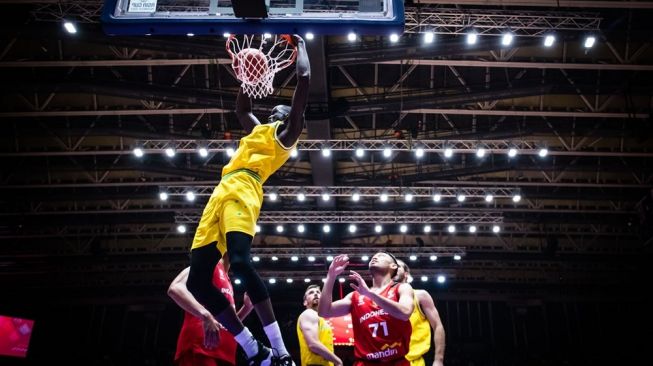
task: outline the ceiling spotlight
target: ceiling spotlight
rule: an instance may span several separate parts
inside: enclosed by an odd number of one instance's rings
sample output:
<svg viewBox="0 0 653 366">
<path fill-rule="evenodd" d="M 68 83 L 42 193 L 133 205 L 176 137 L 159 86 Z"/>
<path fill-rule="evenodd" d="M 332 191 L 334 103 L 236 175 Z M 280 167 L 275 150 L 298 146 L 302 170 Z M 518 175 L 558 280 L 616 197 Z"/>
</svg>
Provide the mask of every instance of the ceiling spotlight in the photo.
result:
<svg viewBox="0 0 653 366">
<path fill-rule="evenodd" d="M 269 281 L 270 284 L 274 284 L 276 283 L 276 279 L 274 278 L 270 278 Z"/>
<path fill-rule="evenodd" d="M 347 37 L 349 41 L 354 42 L 352 41 L 356 41 L 357 37 L 356 33 L 350 32 Z"/>
<path fill-rule="evenodd" d="M 256 233 L 260 233 L 262 229 L 260 225 L 256 225 L 255 227 L 255 231 Z"/>
<path fill-rule="evenodd" d="M 475 233 L 477 231 L 477 227 L 475 225 L 471 225 L 469 228 L 469 232 L 471 233 Z"/>
<path fill-rule="evenodd" d="M 430 261 L 436 261 L 438 257 L 435 255 L 431 255 L 429 258 Z"/>
<path fill-rule="evenodd" d="M 194 192 L 190 191 L 188 191 L 185 196 L 186 196 L 186 199 L 191 202 L 195 200 L 195 196 Z"/>
<path fill-rule="evenodd" d="M 438 275 L 437 278 L 437 282 L 441 284 L 445 283 L 446 279 L 444 275 Z"/>
<path fill-rule="evenodd" d="M 449 233 L 454 233 L 456 230 L 455 226 L 453 225 L 449 225 L 447 229 Z"/>
<path fill-rule="evenodd" d="M 405 201 L 407 202 L 411 202 L 413 200 L 414 196 L 412 193 L 406 193 L 404 197 Z"/>
<path fill-rule="evenodd" d="M 433 195 L 433 201 L 436 202 L 440 202 L 441 198 L 441 194 L 437 193 Z"/>
<path fill-rule="evenodd" d="M 186 231 L 187 230 L 185 225 L 178 225 L 177 227 L 177 231 L 180 233 L 185 233 Z"/>
<path fill-rule="evenodd" d="M 415 151 L 415 155 L 418 159 L 423 157 L 425 152 L 423 148 L 417 148 Z"/>
<path fill-rule="evenodd" d="M 400 232 L 405 233 L 406 233 L 408 228 L 407 229 L 407 225 L 403 224 L 400 227 Z"/>
<path fill-rule="evenodd" d="M 253 256 L 252 259 L 253 262 L 258 262 L 260 261 L 260 257 L 258 256 Z"/>
<path fill-rule="evenodd" d="M 429 225 L 425 225 L 423 228 L 424 233 L 428 233 L 431 232 L 431 226 Z"/>
<path fill-rule="evenodd" d="M 165 192 L 160 192 L 159 195 L 160 200 L 162 201 L 166 201 L 168 198 L 168 194 Z"/>
<path fill-rule="evenodd" d="M 355 233 L 357 229 L 356 225 L 352 224 L 350 225 L 349 225 L 348 229 L 350 233 Z"/>
<path fill-rule="evenodd" d="M 444 154 L 445 158 L 451 158 L 453 155 L 453 150 L 451 148 L 447 148 L 444 150 Z"/>
<path fill-rule="evenodd" d="M 464 202 L 466 200 L 466 196 L 465 195 L 461 193 L 462 194 L 458 194 L 457 197 L 458 202 Z"/>
<path fill-rule="evenodd" d="M 306 197 L 304 193 L 299 193 L 297 196 L 297 200 L 301 202 L 305 201 Z"/>
<path fill-rule="evenodd" d="M 175 150 L 172 148 L 166 148 L 165 150 L 165 154 L 169 157 L 174 157 L 175 155 Z"/>
<path fill-rule="evenodd" d="M 407 281 L 408 283 L 412 283 L 414 279 L 413 278 L 413 277 L 409 275 Z"/>
<path fill-rule="evenodd" d="M 305 278 L 304 281 L 306 283 L 310 283 L 311 281 L 311 279 L 309 278 Z"/>
<path fill-rule="evenodd" d="M 203 147 L 199 149 L 198 152 L 201 157 L 207 157 L 208 155 L 208 150 L 205 148 Z"/>
<path fill-rule="evenodd" d="M 296 262 L 299 260 L 298 256 L 291 256 L 291 261 Z"/>
<path fill-rule="evenodd" d="M 461 260 L 461 256 L 459 255 L 454 255 L 453 258 L 454 260 L 459 261 Z"/>
<path fill-rule="evenodd" d="M 263 39 L 268 39 L 272 37 L 273 36 L 269 33 L 264 33 L 263 37 L 265 38 Z"/>
<path fill-rule="evenodd" d="M 287 278 L 286 281 L 288 283 L 293 283 L 293 279 L 291 278 Z"/>
<path fill-rule="evenodd" d="M 516 156 L 517 154 L 517 149 L 515 148 L 510 148 L 508 151 L 508 156 L 511 157 L 511 158 Z"/>
<path fill-rule="evenodd" d="M 483 158 L 486 154 L 486 149 L 482 147 L 478 147 L 476 151 L 476 156 L 479 158 Z"/>
<path fill-rule="evenodd" d="M 133 153 L 137 158 L 143 157 L 144 153 L 142 149 L 140 148 L 135 148 L 133 149 Z"/>
<path fill-rule="evenodd" d="M 360 200 L 360 194 L 358 193 L 354 193 L 352 196 L 352 201 L 357 202 Z"/>
<path fill-rule="evenodd" d="M 331 155 L 331 151 L 328 147 L 324 147 L 323 149 L 322 147 L 321 153 L 323 157 L 330 157 Z"/>
<path fill-rule="evenodd" d="M 297 226 L 297 231 L 300 233 L 304 233 L 305 231 L 305 226 L 302 224 L 301 224 Z"/>
<path fill-rule="evenodd" d="M 295 158 L 298 156 L 298 150 L 295 148 L 293 148 L 290 153 L 290 157 Z"/>
<path fill-rule="evenodd" d="M 518 203 L 516 202 L 520 202 L 522 197 L 521 196 L 520 194 L 515 194 L 512 198 L 513 202 Z"/>
<path fill-rule="evenodd" d="M 273 261 L 278 261 L 278 257 L 276 256 L 272 256 L 271 259 Z"/>
<path fill-rule="evenodd" d="M 398 35 L 393 33 L 393 34 L 390 35 L 390 40 L 392 43 L 396 43 L 399 39 L 399 36 Z"/>
<path fill-rule="evenodd" d="M 240 285 L 241 284 L 241 280 L 239 279 L 235 279 L 234 282 L 236 285 Z"/>
<path fill-rule="evenodd" d="M 278 233 L 282 233 L 284 231 L 284 227 L 282 225 L 278 225 L 276 226 L 276 230 Z"/>
<path fill-rule="evenodd" d="M 596 41 L 596 38 L 593 36 L 589 36 L 585 38 L 584 45 L 585 48 L 589 48 L 588 49 L 593 47 Z"/>
<path fill-rule="evenodd" d="M 382 153 L 384 157 L 389 158 L 391 156 L 392 152 L 391 148 L 387 147 L 383 149 L 383 153 Z"/>
<path fill-rule="evenodd" d="M 334 258 L 332 257 L 334 256 L 328 255 L 326 258 L 327 261 L 333 261 Z"/>
<path fill-rule="evenodd" d="M 473 32 L 471 32 L 467 34 L 466 41 L 468 45 L 472 45 L 476 44 L 478 37 L 477 33 Z"/>
<path fill-rule="evenodd" d="M 308 258 L 307 258 L 309 262 L 314 262 L 316 260 L 315 256 L 308 256 Z"/>
<path fill-rule="evenodd" d="M 194 35 L 194 33 L 187 33 L 186 35 L 189 37 L 193 37 Z"/>
<path fill-rule="evenodd" d="M 538 153 L 539 156 L 543 158 L 547 156 L 548 154 L 548 149 L 546 148 L 541 148 Z"/>
<path fill-rule="evenodd" d="M 387 202 L 388 200 L 388 194 L 386 193 L 382 193 L 380 196 L 380 201 L 383 202 Z"/>
<path fill-rule="evenodd" d="M 544 46 L 546 47 L 550 47 L 554 44 L 555 40 L 555 37 L 552 35 L 547 35 L 544 40 Z"/>
<path fill-rule="evenodd" d="M 501 44 L 504 46 L 508 46 L 512 44 L 514 36 L 510 33 L 505 33 L 502 37 Z"/>
<path fill-rule="evenodd" d="M 493 195 L 489 193 L 485 195 L 485 201 L 489 203 L 492 202 L 493 198 Z"/>
<path fill-rule="evenodd" d="M 499 233 L 500 231 L 500 227 L 497 225 L 493 225 L 492 229 L 493 233 Z"/>
<path fill-rule="evenodd" d="M 314 34 L 310 32 L 307 32 L 305 36 L 306 39 L 309 40 L 313 40 L 314 38 Z"/>
<path fill-rule="evenodd" d="M 229 38 L 230 37 L 230 33 L 225 32 L 224 34 L 223 32 L 223 37 L 225 38 Z"/>
<path fill-rule="evenodd" d="M 363 255 L 362 257 L 361 255 L 361 260 L 363 261 L 367 261 L 369 260 L 369 256 L 367 255 Z"/>
<path fill-rule="evenodd" d="M 363 148 L 359 147 L 355 149 L 355 156 L 359 158 L 362 158 L 365 154 L 365 150 Z"/>
<path fill-rule="evenodd" d="M 434 40 L 434 36 L 435 36 L 434 32 L 430 31 L 428 31 L 424 33 L 424 35 L 423 39 L 424 43 L 429 44 L 433 42 Z"/>
<path fill-rule="evenodd" d="M 418 260 L 417 259 L 417 256 L 415 255 L 410 255 L 409 258 L 409 260 L 414 261 Z"/>
<path fill-rule="evenodd" d="M 276 201 L 278 198 L 278 194 L 274 192 L 272 192 L 268 195 L 270 200 L 271 201 Z"/>
<path fill-rule="evenodd" d="M 324 233 L 328 233 L 332 230 L 331 229 L 329 225 L 323 225 L 323 227 L 322 228 Z"/>
<path fill-rule="evenodd" d="M 374 230 L 377 234 L 378 233 L 382 232 L 383 229 L 382 226 L 377 224 L 378 225 L 375 225 Z"/>
<path fill-rule="evenodd" d="M 65 29 L 69 34 L 73 34 L 77 33 L 77 30 L 74 24 L 75 23 L 69 22 L 71 21 L 66 21 L 63 25 Z"/>
<path fill-rule="evenodd" d="M 342 278 L 342 277 L 338 279 L 339 283 L 344 283 L 345 282 L 345 278 Z"/>
<path fill-rule="evenodd" d="M 325 201 L 325 202 L 330 200 L 330 195 L 327 193 L 323 193 L 321 196 L 323 201 Z"/>
<path fill-rule="evenodd" d="M 421 276 L 421 280 L 422 282 L 426 282 L 428 279 L 428 277 L 426 276 Z"/>
</svg>

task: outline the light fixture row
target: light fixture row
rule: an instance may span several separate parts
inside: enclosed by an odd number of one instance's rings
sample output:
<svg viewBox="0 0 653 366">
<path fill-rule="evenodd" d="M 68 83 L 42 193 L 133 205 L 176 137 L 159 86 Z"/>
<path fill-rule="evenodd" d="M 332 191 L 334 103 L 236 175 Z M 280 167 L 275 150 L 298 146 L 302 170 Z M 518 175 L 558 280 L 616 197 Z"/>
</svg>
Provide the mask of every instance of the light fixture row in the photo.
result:
<svg viewBox="0 0 653 366">
<path fill-rule="evenodd" d="M 446 231 L 451 234 L 456 233 L 460 228 L 453 224 L 446 225 Z M 352 234 L 358 233 L 359 227 L 355 224 L 348 224 L 347 231 Z M 467 226 L 467 232 L 473 234 L 479 232 L 479 229 L 477 225 L 472 224 Z M 283 234 L 286 230 L 284 225 L 279 224 L 274 227 L 274 231 L 278 234 Z M 303 224 L 298 224 L 295 228 L 297 233 L 301 234 L 306 232 L 306 226 Z M 375 224 L 373 229 L 375 233 L 380 234 L 384 232 L 384 227 L 379 224 Z M 322 232 L 326 234 L 330 233 L 332 229 L 331 225 L 327 224 L 322 224 Z M 408 233 L 409 226 L 405 224 L 400 224 L 398 229 L 400 233 Z M 179 224 L 177 227 L 177 231 L 182 234 L 187 233 L 187 227 L 183 224 Z M 490 229 L 492 233 L 497 234 L 501 232 L 501 226 L 494 224 Z M 433 232 L 433 227 L 427 224 L 422 227 L 422 231 L 427 234 Z M 256 225 L 256 233 L 262 232 L 263 228 L 261 225 Z"/>
<path fill-rule="evenodd" d="M 482 146 L 478 146 L 475 151 L 476 158 L 484 158 L 489 154 L 488 150 Z M 136 158 L 141 158 L 146 154 L 142 147 L 136 147 L 131 151 Z M 520 150 L 516 148 L 509 148 L 504 153 L 510 158 L 514 158 L 519 154 Z M 420 159 L 424 157 L 427 151 L 423 148 L 417 148 L 413 150 L 416 159 Z M 168 147 L 163 150 L 165 155 L 169 158 L 175 157 L 177 152 L 174 148 Z M 361 148 L 355 148 L 354 155 L 358 158 L 364 158 L 368 150 Z M 389 147 L 385 147 L 381 152 L 384 158 L 391 158 L 394 151 Z M 443 156 L 448 159 L 454 156 L 454 149 L 446 147 L 443 151 Z M 207 148 L 202 147 L 197 150 L 198 155 L 203 158 L 208 158 L 209 152 Z M 323 157 L 327 158 L 332 156 L 332 150 L 325 146 L 320 150 Z M 537 150 L 537 155 L 543 158 L 549 155 L 549 149 L 544 147 Z M 235 152 L 234 147 L 228 147 L 223 151 L 227 157 L 232 157 Z M 293 158 L 297 158 L 299 154 L 297 149 L 292 149 L 289 155 Z"/>
<path fill-rule="evenodd" d="M 271 277 L 266 279 L 268 283 L 273 285 L 279 283 L 293 284 L 296 283 L 310 283 L 314 281 L 320 281 L 323 283 L 327 282 L 325 277 L 318 279 L 309 277 L 299 278 L 288 277 L 282 278 Z M 433 277 L 433 279 L 436 283 L 441 284 L 446 283 L 447 279 L 446 275 L 442 274 L 438 274 Z M 429 277 L 425 275 L 421 275 L 420 280 L 424 283 L 429 281 Z M 241 280 L 237 278 L 234 279 L 234 284 L 238 286 L 242 284 Z M 342 277 L 338 278 L 338 283 L 345 283 L 346 279 Z M 408 282 L 411 283 L 416 279 L 409 275 Z"/>
</svg>

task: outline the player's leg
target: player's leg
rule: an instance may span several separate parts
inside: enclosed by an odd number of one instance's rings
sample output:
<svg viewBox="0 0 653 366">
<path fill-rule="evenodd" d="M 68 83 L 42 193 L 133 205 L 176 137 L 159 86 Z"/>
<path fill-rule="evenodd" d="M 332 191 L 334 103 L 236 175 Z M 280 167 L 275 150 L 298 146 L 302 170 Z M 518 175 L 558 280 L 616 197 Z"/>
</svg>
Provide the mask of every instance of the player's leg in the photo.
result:
<svg viewBox="0 0 653 366">
<path fill-rule="evenodd" d="M 221 253 L 216 244 L 221 232 L 219 214 L 222 210 L 220 199 L 217 195 L 212 195 L 205 209 L 195 234 L 191 254 L 191 263 L 187 287 L 196 299 L 232 334 L 247 354 L 249 365 L 257 365 L 270 366 L 272 355 L 270 350 L 254 339 L 251 333 L 238 318 L 235 310 L 220 290 L 213 285 L 213 273 L 216 266 L 221 257 Z"/>
<path fill-rule="evenodd" d="M 241 232 L 232 231 L 226 233 L 227 243 L 227 249 L 229 253 L 231 269 L 235 276 L 241 280 L 250 298 L 272 347 L 277 351 L 280 365 L 290 365 L 294 364 L 291 359 L 283 341 L 280 329 L 275 317 L 267 288 L 251 263 L 250 257 L 251 243 L 253 238 L 251 235 Z"/>
</svg>

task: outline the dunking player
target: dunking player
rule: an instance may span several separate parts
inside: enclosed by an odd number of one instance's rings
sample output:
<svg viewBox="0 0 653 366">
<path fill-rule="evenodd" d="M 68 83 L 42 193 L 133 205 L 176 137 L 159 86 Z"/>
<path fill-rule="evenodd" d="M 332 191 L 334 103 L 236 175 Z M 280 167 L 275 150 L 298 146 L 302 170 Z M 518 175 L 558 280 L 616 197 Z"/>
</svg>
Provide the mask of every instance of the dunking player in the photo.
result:
<svg viewBox="0 0 653 366">
<path fill-rule="evenodd" d="M 228 164 L 223 167 L 221 181 L 212 194 L 204 210 L 193 240 L 188 287 L 197 300 L 203 305 L 232 333 L 247 355 L 249 365 L 294 365 L 285 346 L 273 310 L 266 287 L 250 262 L 250 249 L 263 199 L 262 184 L 280 167 L 285 163 L 301 134 L 304 124 L 304 112 L 307 102 L 310 77 L 310 66 L 303 39 L 294 34 L 293 39 L 297 47 L 296 73 L 297 82 L 291 106 L 280 105 L 275 107 L 264 125 L 253 115 L 251 100 L 240 90 L 237 98 L 236 114 L 240 123 L 248 135 L 241 139 L 239 146 Z M 266 334 L 275 353 L 253 338 L 252 334 L 241 322 L 225 296 L 211 284 L 213 270 L 224 252 L 229 252 L 232 271 L 242 282 L 252 302 Z"/>
<path fill-rule="evenodd" d="M 429 351 L 430 345 L 430 339 L 431 327 L 433 330 L 433 337 L 435 348 L 433 366 L 442 366 L 443 364 L 445 345 L 445 331 L 432 297 L 427 291 L 414 289 L 415 303 L 414 310 L 410 318 L 412 330 L 410 348 L 405 358 L 411 362 L 411 366 L 425 366 L 424 355 Z M 407 283 L 410 273 L 410 269 L 405 262 L 398 260 L 399 266 L 395 281 L 400 282 Z"/>
<path fill-rule="evenodd" d="M 412 287 L 406 283 L 397 283 L 392 280 L 398 269 L 398 262 L 394 256 L 386 252 L 379 252 L 374 255 L 369 263 L 369 269 L 372 276 L 372 287 L 369 288 L 362 277 L 354 271 L 350 271 L 351 286 L 355 291 L 349 294 L 342 299 L 332 302 L 333 285 L 337 276 L 343 272 L 349 263 L 349 258 L 345 255 L 340 255 L 335 258 L 329 268 L 318 307 L 319 316 L 326 317 L 342 316 L 350 312 L 352 319 L 355 343 L 354 348 L 355 366 L 370 366 L 377 365 L 382 362 L 387 366 L 407 366 L 411 364 L 405 359 L 409 346 L 411 331 L 409 319 L 414 307 Z"/>
</svg>

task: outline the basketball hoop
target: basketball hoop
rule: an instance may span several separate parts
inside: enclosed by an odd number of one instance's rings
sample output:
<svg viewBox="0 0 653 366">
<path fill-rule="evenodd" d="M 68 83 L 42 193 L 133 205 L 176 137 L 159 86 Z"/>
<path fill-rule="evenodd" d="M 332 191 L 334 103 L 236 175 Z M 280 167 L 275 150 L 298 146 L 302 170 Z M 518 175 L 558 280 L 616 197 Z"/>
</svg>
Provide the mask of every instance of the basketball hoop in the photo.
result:
<svg viewBox="0 0 653 366">
<path fill-rule="evenodd" d="M 241 83 L 244 93 L 254 98 L 262 98 L 271 94 L 274 90 L 272 85 L 275 74 L 279 71 L 291 65 L 295 60 L 297 52 L 290 35 L 259 36 L 251 35 L 244 35 L 241 40 L 234 35 L 229 35 L 226 44 L 226 48 L 232 60 L 232 67 L 237 78 Z"/>
</svg>

